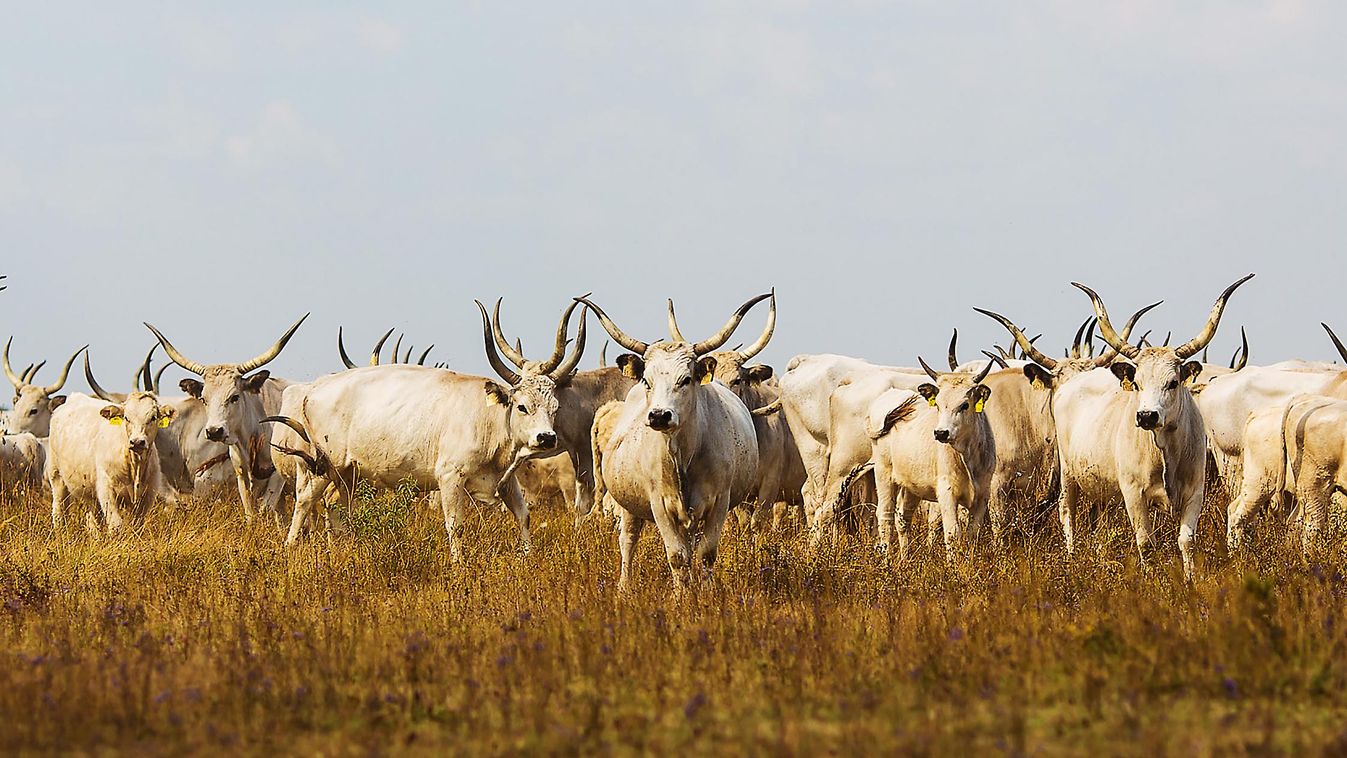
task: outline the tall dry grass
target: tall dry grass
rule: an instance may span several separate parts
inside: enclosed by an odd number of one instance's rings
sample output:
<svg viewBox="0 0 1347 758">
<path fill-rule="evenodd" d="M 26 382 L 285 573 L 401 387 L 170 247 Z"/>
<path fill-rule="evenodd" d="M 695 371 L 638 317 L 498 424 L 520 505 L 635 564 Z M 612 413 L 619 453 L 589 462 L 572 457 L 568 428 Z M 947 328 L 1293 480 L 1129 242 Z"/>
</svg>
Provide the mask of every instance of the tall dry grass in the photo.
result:
<svg viewBox="0 0 1347 758">
<path fill-rule="evenodd" d="M 521 557 L 510 517 L 480 510 L 467 519 L 464 563 L 450 563 L 438 515 L 405 492 L 360 500 L 346 534 L 314 538 L 287 554 L 271 525 L 244 526 L 236 503 L 224 501 L 151 517 L 130 536 L 96 543 L 76 529 L 54 535 L 42 497 L 6 497 L 0 519 L 0 750 L 180 753 L 185 751 L 662 753 L 991 752 L 1050 754 L 1189 754 L 1347 750 L 1346 543 L 1337 537 L 1320 563 L 1306 565 L 1284 544 L 1282 524 L 1267 524 L 1254 535 L 1251 557 L 1230 559 L 1217 539 L 1218 518 L 1203 519 L 1201 575 L 1190 585 L 1182 581 L 1170 522 L 1155 565 L 1138 566 L 1125 520 L 1115 509 L 1090 529 L 1076 558 L 1065 557 L 1055 528 L 951 563 L 925 553 L 906 562 L 874 555 L 867 537 L 838 539 L 815 550 L 798 530 L 762 537 L 733 525 L 727 530 L 715 583 L 675 597 L 653 529 L 646 531 L 631 592 L 618 593 L 615 538 L 597 521 L 576 529 L 562 512 L 535 513 L 534 553 Z"/>
</svg>

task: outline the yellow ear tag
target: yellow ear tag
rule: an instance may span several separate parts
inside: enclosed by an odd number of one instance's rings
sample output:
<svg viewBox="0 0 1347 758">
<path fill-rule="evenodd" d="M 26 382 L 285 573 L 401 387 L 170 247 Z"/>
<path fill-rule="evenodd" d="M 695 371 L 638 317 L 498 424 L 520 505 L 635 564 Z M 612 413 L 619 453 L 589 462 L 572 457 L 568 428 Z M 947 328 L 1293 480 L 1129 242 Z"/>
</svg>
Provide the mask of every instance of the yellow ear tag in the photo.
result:
<svg viewBox="0 0 1347 758">
<path fill-rule="evenodd" d="M 984 409 L 985 405 L 985 400 L 978 400 L 975 404 L 973 408 L 975 413 L 982 413 Z"/>
<path fill-rule="evenodd" d="M 115 426 L 123 424 L 123 417 L 119 416 L 113 416 L 108 419 L 109 423 Z"/>
<path fill-rule="evenodd" d="M 928 399 L 928 405 L 931 407 L 935 407 L 937 403 L 935 397 L 933 397 Z"/>
<path fill-rule="evenodd" d="M 1042 380 L 1038 378 L 1034 378 L 1031 383 L 1031 385 L 1034 389 L 1039 390 L 1045 389 L 1045 385 Z"/>
<path fill-rule="evenodd" d="M 161 428 L 166 428 L 170 425 L 171 421 L 171 417 L 161 417 L 158 422 L 158 426 Z"/>
<path fill-rule="evenodd" d="M 704 385 L 708 384 L 712 382 L 714 378 L 711 372 L 707 371 L 709 372 L 704 373 L 700 381 L 700 384 Z"/>
<path fill-rule="evenodd" d="M 1131 392 L 1135 390 L 1135 386 L 1131 380 L 1124 379 L 1121 384 L 1123 390 L 1127 392 Z"/>
</svg>

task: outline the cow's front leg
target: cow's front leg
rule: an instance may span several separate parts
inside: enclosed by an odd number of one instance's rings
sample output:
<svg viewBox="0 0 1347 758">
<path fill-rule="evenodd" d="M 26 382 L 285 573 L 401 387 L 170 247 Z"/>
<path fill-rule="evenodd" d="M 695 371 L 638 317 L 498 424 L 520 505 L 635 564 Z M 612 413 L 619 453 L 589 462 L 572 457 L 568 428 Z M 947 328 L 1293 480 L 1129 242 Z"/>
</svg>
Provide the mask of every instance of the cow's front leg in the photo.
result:
<svg viewBox="0 0 1347 758">
<path fill-rule="evenodd" d="M 1204 489 L 1200 483 L 1184 498 L 1178 537 L 1178 545 L 1183 563 L 1185 576 L 1189 581 L 1193 578 L 1195 566 L 1194 561 L 1194 543 L 1203 503 Z"/>
<path fill-rule="evenodd" d="M 229 456 L 235 472 L 236 484 L 244 513 L 246 523 L 251 523 L 255 515 L 255 503 L 249 466 L 245 451 L 237 445 L 230 445 L 229 450 Z"/>
<path fill-rule="evenodd" d="M 99 475 L 95 486 L 97 500 L 103 516 L 103 520 L 109 533 L 116 534 L 124 527 L 124 521 L 120 513 L 118 505 L 118 495 L 108 478 Z"/>
<path fill-rule="evenodd" d="M 685 529 L 677 523 L 672 515 L 675 511 L 674 505 L 662 500 L 652 504 L 652 510 L 656 526 L 664 545 L 667 559 L 674 581 L 676 589 L 683 590 L 689 586 L 690 570 L 692 551 L 688 536 Z"/>
<path fill-rule="evenodd" d="M 465 478 L 458 471 L 453 471 L 439 477 L 439 492 L 445 527 L 449 543 L 451 558 L 455 563 L 461 561 L 463 556 L 458 533 L 464 507 L 471 497 L 465 487 Z"/>
<path fill-rule="evenodd" d="M 528 554 L 531 550 L 530 518 L 528 504 L 516 479 L 512 475 L 509 480 L 501 486 L 501 494 L 507 508 L 515 518 L 519 529 L 521 542 L 521 549 L 524 554 Z"/>
<path fill-rule="evenodd" d="M 696 554 L 703 569 L 705 578 L 709 579 L 713 575 L 715 562 L 718 554 L 718 546 L 726 519 L 730 498 L 728 493 L 723 493 L 716 497 L 714 502 L 708 509 L 704 519 L 705 529 L 696 546 Z"/>
<path fill-rule="evenodd" d="M 1152 504 L 1151 499 L 1142 487 L 1123 483 L 1121 488 L 1126 510 L 1135 535 L 1135 543 L 1137 547 L 1139 556 L 1143 562 L 1148 561 L 1153 551 L 1153 541 L 1150 511 Z"/>
<path fill-rule="evenodd" d="M 624 589 L 628 587 L 630 578 L 632 561 L 640 536 L 646 521 L 635 516 L 620 506 L 617 510 L 620 521 L 619 543 L 620 559 L 620 567 L 619 588 Z"/>
</svg>

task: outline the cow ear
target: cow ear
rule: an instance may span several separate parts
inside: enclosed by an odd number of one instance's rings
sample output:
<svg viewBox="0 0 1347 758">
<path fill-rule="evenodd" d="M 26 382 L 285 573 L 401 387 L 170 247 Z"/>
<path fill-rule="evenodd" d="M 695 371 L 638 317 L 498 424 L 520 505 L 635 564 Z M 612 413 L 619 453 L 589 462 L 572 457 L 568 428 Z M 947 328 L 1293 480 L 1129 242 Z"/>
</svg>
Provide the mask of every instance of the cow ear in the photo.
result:
<svg viewBox="0 0 1347 758">
<path fill-rule="evenodd" d="M 1185 383 L 1191 385 L 1198 377 L 1202 370 L 1202 363 L 1195 361 L 1189 361 L 1182 366 L 1181 371 L 1182 378 Z"/>
<path fill-rule="evenodd" d="M 768 380 L 773 376 L 774 372 L 771 366 L 759 364 L 748 367 L 747 372 L 749 379 L 755 382 L 764 382 Z"/>
<path fill-rule="evenodd" d="M 928 383 L 924 383 L 918 386 L 917 391 L 923 398 L 925 398 L 930 406 L 935 406 L 938 393 L 938 389 L 935 385 Z"/>
<path fill-rule="evenodd" d="M 176 409 L 172 406 L 160 406 L 158 413 L 158 424 L 160 428 L 167 428 L 172 422 L 176 414 Z"/>
<path fill-rule="evenodd" d="M 1053 386 L 1053 378 L 1051 372 L 1041 366 L 1033 363 L 1028 363 L 1022 369 L 1027 379 L 1034 389 L 1047 389 Z"/>
<path fill-rule="evenodd" d="M 632 354 L 623 354 L 616 359 L 616 362 L 623 375 L 630 379 L 639 381 L 643 376 L 645 365 L 642 357 Z"/>
<path fill-rule="evenodd" d="M 259 393 L 270 375 L 269 370 L 261 370 L 243 379 L 243 383 L 245 390 L 254 393 Z"/>
<path fill-rule="evenodd" d="M 184 378 L 179 383 L 180 389 L 192 397 L 197 399 L 201 399 L 203 394 L 204 386 L 202 382 L 196 379 L 188 378 Z"/>
<path fill-rule="evenodd" d="M 977 413 L 983 413 L 985 405 L 991 394 L 991 388 L 982 384 L 978 384 L 973 387 L 969 394 L 969 398 L 972 403 L 973 410 Z"/>
<path fill-rule="evenodd" d="M 66 395 L 57 395 L 49 398 L 49 410 L 54 411 L 66 402 L 68 398 Z"/>
<path fill-rule="evenodd" d="M 123 423 L 123 410 L 120 406 L 114 405 L 106 405 L 100 411 L 100 415 L 107 420 L 113 425 L 119 425 Z"/>
<path fill-rule="evenodd" d="M 1135 377 L 1136 369 L 1135 365 L 1125 361 L 1115 361 L 1110 367 L 1111 372 L 1117 377 L 1124 391 L 1133 391 L 1136 389 L 1135 382 Z"/>
<path fill-rule="evenodd" d="M 509 392 L 496 383 L 490 380 L 484 380 L 484 388 L 488 403 L 493 403 L 508 407 L 510 400 Z"/>
<path fill-rule="evenodd" d="M 700 384 L 709 384 L 714 378 L 714 373 L 717 363 L 716 359 L 710 356 L 706 356 L 699 359 L 696 364 L 694 376 Z"/>
</svg>

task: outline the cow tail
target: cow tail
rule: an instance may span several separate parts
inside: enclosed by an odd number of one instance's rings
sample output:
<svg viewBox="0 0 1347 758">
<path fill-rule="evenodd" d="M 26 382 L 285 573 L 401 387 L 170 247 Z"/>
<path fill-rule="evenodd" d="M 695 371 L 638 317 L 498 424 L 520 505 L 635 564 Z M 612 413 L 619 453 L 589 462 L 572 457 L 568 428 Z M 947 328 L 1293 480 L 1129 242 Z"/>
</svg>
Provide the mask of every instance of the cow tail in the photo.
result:
<svg viewBox="0 0 1347 758">
<path fill-rule="evenodd" d="M 323 476 L 328 470 L 328 462 L 326 456 L 320 451 L 315 449 L 313 453 L 279 444 L 271 443 L 271 447 L 279 452 L 299 458 L 309 469 L 314 475 Z M 309 434 L 302 424 L 295 419 L 285 416 L 278 415 L 262 418 L 261 423 L 280 423 L 292 429 L 304 443 L 312 444 Z"/>
<path fill-rule="evenodd" d="M 874 467 L 873 461 L 853 467 L 843 480 L 839 492 L 833 505 L 834 512 L 841 509 L 848 495 L 849 490 L 856 480 L 862 476 L 873 471 Z"/>
</svg>

